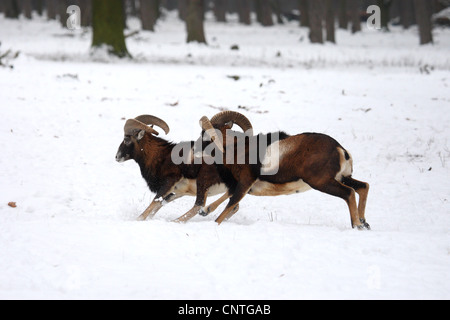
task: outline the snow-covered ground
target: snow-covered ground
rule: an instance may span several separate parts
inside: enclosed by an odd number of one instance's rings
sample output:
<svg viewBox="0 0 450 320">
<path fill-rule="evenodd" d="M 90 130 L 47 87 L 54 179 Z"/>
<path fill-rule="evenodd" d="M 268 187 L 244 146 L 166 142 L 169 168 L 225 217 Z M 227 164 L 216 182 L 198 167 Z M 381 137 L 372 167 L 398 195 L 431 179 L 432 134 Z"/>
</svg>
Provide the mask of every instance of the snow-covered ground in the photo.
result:
<svg viewBox="0 0 450 320">
<path fill-rule="evenodd" d="M 0 299 L 144 298 L 155 299 L 450 299 L 450 30 L 435 30 L 435 45 L 419 47 L 416 28 L 406 31 L 396 28 L 389 34 L 368 31 L 355 35 L 338 30 L 337 45 L 310 45 L 307 40 L 307 31 L 292 23 L 270 28 L 215 23 L 209 15 L 205 28 L 209 45 L 185 44 L 184 25 L 171 15 L 159 23 L 156 33 L 143 32 L 127 40 L 128 49 L 137 61 L 93 62 L 89 54 L 91 31 L 73 32 L 38 17 L 32 21 L 0 19 L 1 52 L 9 48 L 22 52 L 12 68 L 0 68 Z M 124 119 L 148 112 L 166 120 L 172 129 L 167 139 L 177 141 L 198 138 L 200 116 L 212 116 L 221 108 L 240 111 L 249 116 L 257 133 L 283 129 L 291 134 L 313 131 L 332 135 L 354 155 L 354 177 L 371 183 L 366 216 L 373 230 L 363 232 L 352 230 L 345 201 L 313 191 L 298 195 L 265 198 L 246 196 L 234 217 L 218 227 L 213 221 L 222 208 L 206 218 L 198 216 L 184 225 L 170 222 L 193 206 L 194 198 L 183 198 L 162 208 L 153 220 L 142 222 L 134 221 L 153 198 L 134 162 L 117 163 L 114 156 L 123 137 Z M 138 29 L 138 21 L 130 20 L 130 30 Z M 236 43 L 240 50 L 229 50 Z M 17 208 L 6 205 L 13 200 Z M 240 76 L 237 82 L 228 76 Z"/>
</svg>

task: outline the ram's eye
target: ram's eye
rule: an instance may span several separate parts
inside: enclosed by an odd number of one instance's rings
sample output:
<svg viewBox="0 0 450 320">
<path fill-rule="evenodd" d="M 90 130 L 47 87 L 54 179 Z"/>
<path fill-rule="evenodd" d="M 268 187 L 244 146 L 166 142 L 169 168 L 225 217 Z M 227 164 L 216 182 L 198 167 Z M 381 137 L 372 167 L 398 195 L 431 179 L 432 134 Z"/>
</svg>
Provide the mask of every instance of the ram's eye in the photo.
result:
<svg viewBox="0 0 450 320">
<path fill-rule="evenodd" d="M 124 142 L 125 145 L 129 146 L 132 142 L 130 137 L 125 137 L 123 142 Z"/>
</svg>

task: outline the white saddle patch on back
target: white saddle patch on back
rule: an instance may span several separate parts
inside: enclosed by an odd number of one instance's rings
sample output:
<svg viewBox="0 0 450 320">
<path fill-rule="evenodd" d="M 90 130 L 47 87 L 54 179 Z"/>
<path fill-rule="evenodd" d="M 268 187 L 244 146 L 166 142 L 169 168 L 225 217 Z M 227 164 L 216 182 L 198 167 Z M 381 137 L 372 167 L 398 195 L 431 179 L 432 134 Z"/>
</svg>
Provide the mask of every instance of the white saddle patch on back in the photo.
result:
<svg viewBox="0 0 450 320">
<path fill-rule="evenodd" d="M 283 158 L 290 150 L 290 144 L 286 143 L 282 140 L 278 140 L 268 146 L 265 154 L 261 162 L 262 163 L 261 170 L 261 175 L 274 175 L 278 172 L 280 164 Z"/>
</svg>

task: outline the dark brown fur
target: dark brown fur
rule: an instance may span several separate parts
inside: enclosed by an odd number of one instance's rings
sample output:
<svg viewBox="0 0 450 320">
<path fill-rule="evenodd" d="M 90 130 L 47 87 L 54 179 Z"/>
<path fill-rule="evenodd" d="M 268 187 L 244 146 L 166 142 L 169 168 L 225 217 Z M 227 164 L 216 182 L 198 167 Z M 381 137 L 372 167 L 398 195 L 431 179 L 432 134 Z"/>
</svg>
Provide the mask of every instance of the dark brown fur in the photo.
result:
<svg viewBox="0 0 450 320">
<path fill-rule="evenodd" d="M 164 203 L 170 202 L 182 196 L 187 195 L 196 196 L 196 201 L 194 207 L 183 216 L 178 219 L 178 221 L 184 221 L 201 211 L 205 204 L 207 195 L 210 188 L 215 185 L 224 184 L 228 190 L 234 190 L 236 183 L 228 172 L 214 164 L 186 164 L 182 163 L 177 165 L 173 163 L 171 156 L 175 144 L 155 136 L 147 132 L 139 139 L 139 135 L 142 131 L 138 130 L 132 135 L 126 135 L 119 148 L 116 158 L 117 161 L 125 161 L 133 159 L 137 162 L 140 168 L 142 176 L 147 183 L 151 191 L 157 194 L 150 205 L 138 219 L 144 220 L 149 216 L 153 216 L 162 207 Z M 195 143 L 191 141 L 191 147 Z M 204 147 L 209 144 L 205 142 Z"/>
<path fill-rule="evenodd" d="M 312 188 L 345 200 L 349 208 L 351 219 L 352 227 L 365 228 L 370 229 L 365 220 L 365 206 L 369 187 L 367 183 L 355 180 L 351 177 L 352 165 L 352 160 L 348 152 L 334 139 L 324 134 L 312 133 L 305 133 L 290 137 L 280 132 L 280 143 L 288 150 L 284 150 L 279 165 L 279 171 L 273 175 L 260 174 L 262 165 L 259 158 L 257 164 L 249 164 L 249 146 L 253 146 L 247 139 L 246 148 L 246 164 L 226 164 L 222 165 L 228 169 L 238 183 L 234 192 L 230 194 L 230 200 L 226 208 L 216 220 L 219 224 L 225 219 L 231 217 L 240 201 L 247 193 L 252 194 L 252 187 L 263 184 L 265 188 L 257 194 L 268 196 L 272 195 L 289 194 L 294 190 L 288 186 L 296 186 L 303 181 Z M 360 195 L 359 208 L 356 203 L 355 191 Z M 266 135 L 258 135 L 256 139 L 266 139 Z M 229 141 L 223 141 L 228 143 L 227 147 L 231 146 Z"/>
</svg>

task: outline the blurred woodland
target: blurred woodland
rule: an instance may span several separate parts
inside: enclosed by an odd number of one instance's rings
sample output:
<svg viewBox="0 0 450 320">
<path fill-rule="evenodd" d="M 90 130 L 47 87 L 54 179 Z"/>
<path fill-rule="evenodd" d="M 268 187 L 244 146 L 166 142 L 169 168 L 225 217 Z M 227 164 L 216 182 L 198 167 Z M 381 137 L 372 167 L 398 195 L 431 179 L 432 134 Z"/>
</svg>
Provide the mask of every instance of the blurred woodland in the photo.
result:
<svg viewBox="0 0 450 320">
<path fill-rule="evenodd" d="M 418 25 L 418 37 L 421 44 L 433 43 L 432 28 L 436 25 L 449 26 L 450 16 L 450 0 L 281 0 L 86 0 L 6 0 L 0 2 L 0 10 L 7 18 L 16 19 L 20 18 L 31 19 L 37 15 L 61 21 L 62 26 L 67 26 L 67 20 L 72 18 L 73 14 L 68 9 L 71 4 L 80 7 L 79 23 L 81 27 L 93 27 L 92 47 L 107 45 L 110 53 L 122 57 L 130 56 L 125 43 L 128 16 L 140 18 L 142 30 L 157 31 L 156 25 L 159 19 L 163 19 L 167 11 L 177 10 L 179 19 L 186 22 L 186 42 L 194 41 L 206 44 L 204 22 L 205 12 L 212 11 L 217 22 L 226 24 L 231 13 L 237 15 L 239 23 L 246 25 L 257 23 L 267 27 L 296 20 L 300 27 L 309 28 L 309 38 L 312 43 L 336 42 L 335 33 L 336 27 L 352 33 L 361 32 L 362 26 L 371 14 L 366 12 L 369 5 L 376 5 L 380 8 L 381 32 L 389 32 L 389 25 L 399 25 L 406 29 L 414 25 Z"/>
</svg>

